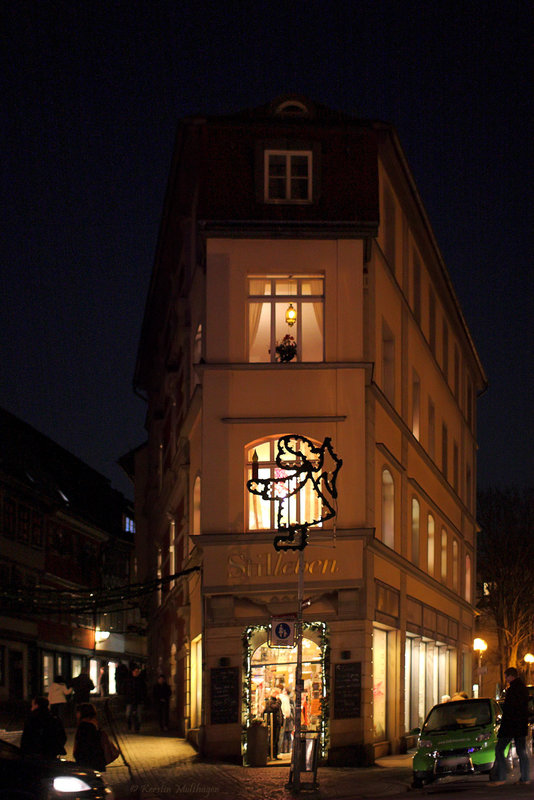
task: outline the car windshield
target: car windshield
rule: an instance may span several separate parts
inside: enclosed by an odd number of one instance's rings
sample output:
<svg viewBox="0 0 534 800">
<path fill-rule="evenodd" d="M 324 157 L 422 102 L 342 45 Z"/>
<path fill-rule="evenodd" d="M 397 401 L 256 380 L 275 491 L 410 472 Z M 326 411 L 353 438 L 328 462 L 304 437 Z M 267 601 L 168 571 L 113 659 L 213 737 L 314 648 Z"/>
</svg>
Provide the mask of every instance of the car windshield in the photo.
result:
<svg viewBox="0 0 534 800">
<path fill-rule="evenodd" d="M 431 710 L 423 727 L 423 733 L 429 733 L 435 731 L 462 729 L 488 725 L 492 721 L 490 700 L 469 700 L 441 704 L 436 706 Z"/>
</svg>

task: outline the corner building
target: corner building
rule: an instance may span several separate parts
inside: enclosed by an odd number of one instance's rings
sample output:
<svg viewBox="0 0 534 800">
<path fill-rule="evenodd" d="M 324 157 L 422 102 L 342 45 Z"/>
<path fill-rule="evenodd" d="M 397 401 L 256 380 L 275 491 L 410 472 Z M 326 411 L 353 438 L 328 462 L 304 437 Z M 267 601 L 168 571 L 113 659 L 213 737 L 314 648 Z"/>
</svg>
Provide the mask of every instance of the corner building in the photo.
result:
<svg viewBox="0 0 534 800">
<path fill-rule="evenodd" d="M 270 622 L 296 613 L 298 553 L 275 551 L 275 504 L 249 493 L 245 484 L 257 468 L 260 478 L 283 478 L 286 472 L 275 465 L 278 438 L 298 434 L 320 444 L 328 436 L 343 464 L 338 476 L 337 518 L 311 530 L 305 554 L 303 672 L 308 728 L 320 731 L 322 752 L 330 763 L 367 763 L 380 754 L 402 750 L 410 741 L 409 733 L 441 695 L 471 686 L 475 546 L 476 398 L 487 382 L 395 130 L 387 124 L 359 120 L 293 95 L 235 115 L 184 120 L 179 127 L 136 366 L 135 385 L 147 397 L 147 444 L 136 453 L 137 550 L 142 580 L 198 568 L 168 583 L 152 601 L 149 651 L 153 668 L 167 672 L 173 685 L 173 711 L 185 734 L 210 756 L 246 758 L 248 723 L 263 712 L 263 698 L 275 686 L 294 689 L 296 650 L 271 646 Z M 306 519 L 318 500 L 305 490 L 291 508 L 292 519 Z M 289 335 L 289 362 L 275 349 Z"/>
</svg>

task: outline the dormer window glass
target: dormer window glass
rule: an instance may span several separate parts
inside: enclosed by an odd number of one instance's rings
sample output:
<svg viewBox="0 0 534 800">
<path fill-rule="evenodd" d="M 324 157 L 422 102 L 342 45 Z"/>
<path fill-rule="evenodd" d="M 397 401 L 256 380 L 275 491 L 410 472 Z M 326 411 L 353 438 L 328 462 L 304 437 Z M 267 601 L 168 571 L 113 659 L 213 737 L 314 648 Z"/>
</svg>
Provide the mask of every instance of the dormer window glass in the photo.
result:
<svg viewBox="0 0 534 800">
<path fill-rule="evenodd" d="M 276 203 L 312 203 L 312 151 L 302 151 L 275 150 L 265 150 L 264 171 L 265 202 Z"/>
</svg>

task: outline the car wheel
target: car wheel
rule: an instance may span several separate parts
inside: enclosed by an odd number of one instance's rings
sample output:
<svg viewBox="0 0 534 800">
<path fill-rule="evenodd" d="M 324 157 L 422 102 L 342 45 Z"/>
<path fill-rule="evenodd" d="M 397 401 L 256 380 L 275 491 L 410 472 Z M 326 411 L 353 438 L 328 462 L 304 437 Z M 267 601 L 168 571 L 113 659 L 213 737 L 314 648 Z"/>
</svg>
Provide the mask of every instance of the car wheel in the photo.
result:
<svg viewBox="0 0 534 800">
<path fill-rule="evenodd" d="M 426 785 L 430 784 L 433 780 L 431 772 L 426 777 L 423 772 L 423 775 L 419 774 L 413 774 L 412 787 L 414 789 L 418 788 L 422 788 Z"/>
</svg>

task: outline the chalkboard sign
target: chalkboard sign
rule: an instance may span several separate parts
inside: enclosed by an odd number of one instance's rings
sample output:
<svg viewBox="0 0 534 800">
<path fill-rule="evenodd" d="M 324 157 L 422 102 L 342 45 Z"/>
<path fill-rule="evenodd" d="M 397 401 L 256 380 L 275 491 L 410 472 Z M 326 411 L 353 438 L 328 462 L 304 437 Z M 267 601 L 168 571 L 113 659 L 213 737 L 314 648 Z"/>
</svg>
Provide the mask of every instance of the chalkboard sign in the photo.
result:
<svg viewBox="0 0 534 800">
<path fill-rule="evenodd" d="M 361 662 L 346 662 L 337 664 L 334 666 L 334 718 L 339 719 L 361 717 Z"/>
<path fill-rule="evenodd" d="M 210 715 L 211 724 L 220 724 L 235 723 L 239 721 L 239 706 L 241 699 L 241 694 L 239 684 L 239 667 L 221 667 L 211 669 L 211 691 L 210 696 L 211 700 Z"/>
</svg>

